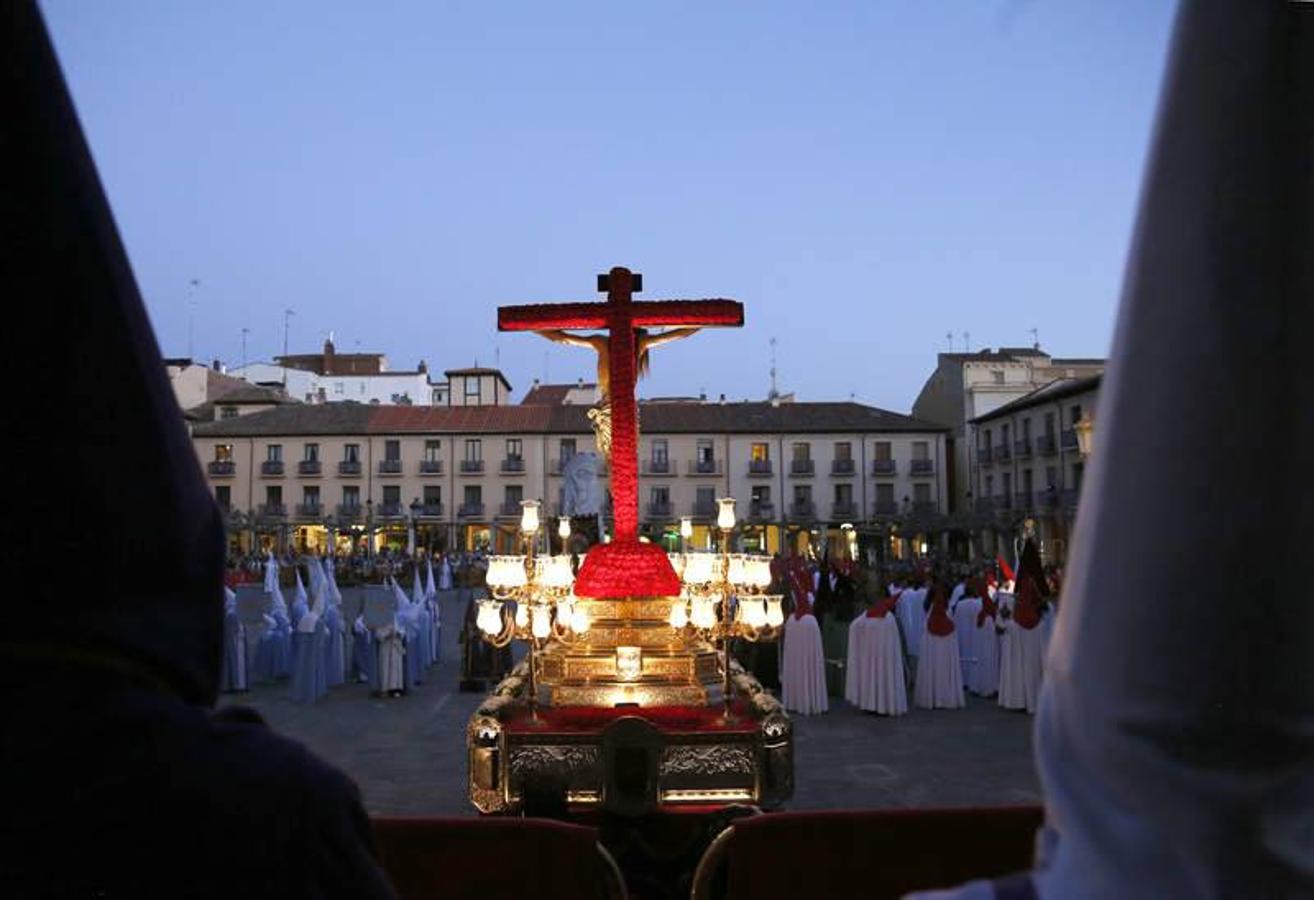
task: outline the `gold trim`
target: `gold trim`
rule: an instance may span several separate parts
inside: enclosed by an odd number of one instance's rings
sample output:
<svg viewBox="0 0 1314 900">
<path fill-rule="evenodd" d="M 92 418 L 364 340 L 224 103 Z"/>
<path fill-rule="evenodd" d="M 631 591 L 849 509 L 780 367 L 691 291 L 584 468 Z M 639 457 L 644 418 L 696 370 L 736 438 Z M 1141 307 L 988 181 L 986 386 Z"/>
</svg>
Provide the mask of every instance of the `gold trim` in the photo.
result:
<svg viewBox="0 0 1314 900">
<path fill-rule="evenodd" d="M 710 900 L 712 893 L 711 889 L 714 878 L 728 856 L 729 846 L 734 834 L 734 826 L 730 825 L 719 833 L 704 852 L 695 869 L 691 891 L 691 900 Z"/>
</svg>

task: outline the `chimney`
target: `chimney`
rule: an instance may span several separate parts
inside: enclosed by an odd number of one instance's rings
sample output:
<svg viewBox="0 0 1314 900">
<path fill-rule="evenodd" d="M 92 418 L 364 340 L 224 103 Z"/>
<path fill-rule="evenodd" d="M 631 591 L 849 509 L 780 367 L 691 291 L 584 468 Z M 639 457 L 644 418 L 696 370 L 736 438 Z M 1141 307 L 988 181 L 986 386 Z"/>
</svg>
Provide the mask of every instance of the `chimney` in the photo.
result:
<svg viewBox="0 0 1314 900">
<path fill-rule="evenodd" d="M 337 374 L 334 363 L 335 349 L 334 344 L 331 337 L 325 340 L 323 351 L 323 362 L 321 367 L 322 373 L 326 375 Z"/>
<path fill-rule="evenodd" d="M 223 372 L 221 365 L 220 360 L 216 358 L 212 363 L 212 367 L 213 371 L 218 372 Z"/>
<path fill-rule="evenodd" d="M 425 360 L 421 359 L 417 366 L 417 371 L 422 374 L 427 373 L 427 365 Z"/>
<path fill-rule="evenodd" d="M 706 402 L 707 396 L 705 389 L 700 389 L 699 398 L 700 402 Z"/>
<path fill-rule="evenodd" d="M 726 395 L 722 392 L 719 397 L 719 403 L 723 405 L 726 403 Z"/>
<path fill-rule="evenodd" d="M 582 389 L 584 385 L 583 378 L 579 377 L 577 380 L 577 387 Z"/>
</svg>

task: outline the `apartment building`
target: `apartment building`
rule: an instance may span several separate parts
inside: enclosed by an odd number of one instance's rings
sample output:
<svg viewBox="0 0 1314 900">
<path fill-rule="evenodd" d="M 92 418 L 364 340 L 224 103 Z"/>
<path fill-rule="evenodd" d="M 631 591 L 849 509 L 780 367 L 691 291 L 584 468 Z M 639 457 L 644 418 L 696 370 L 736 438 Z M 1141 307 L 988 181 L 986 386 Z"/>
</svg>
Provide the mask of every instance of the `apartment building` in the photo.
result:
<svg viewBox="0 0 1314 900">
<path fill-rule="evenodd" d="M 1029 519 L 1034 523 L 1042 552 L 1047 561 L 1063 562 L 1080 494 L 1087 451 L 1082 445 L 1079 424 L 1085 420 L 1093 422 L 1102 376 L 1058 379 L 967 423 L 971 457 L 968 495 L 976 514 L 982 518 L 983 550 L 988 554 L 999 552 L 1008 556 L 1020 523 Z"/>
<path fill-rule="evenodd" d="M 334 534 L 341 545 L 356 541 L 404 545 L 409 527 L 414 527 L 423 546 L 512 551 L 522 499 L 540 499 L 551 516 L 561 511 L 563 466 L 575 453 L 595 449 L 586 406 L 566 401 L 569 391 L 538 391 L 555 402 L 476 404 L 471 390 L 471 404 L 437 408 L 346 404 L 290 405 L 248 415 L 198 424 L 193 430 L 194 446 L 217 499 L 251 539 L 320 548 Z M 855 403 L 737 403 L 686 401 L 640 403 L 640 514 L 644 533 L 652 540 L 677 545 L 681 517 L 693 519 L 696 545 L 709 544 L 717 496 L 738 498 L 746 548 L 790 552 L 821 540 L 838 540 L 840 526 L 939 516 L 944 510 L 945 429 L 911 417 Z"/>
</svg>

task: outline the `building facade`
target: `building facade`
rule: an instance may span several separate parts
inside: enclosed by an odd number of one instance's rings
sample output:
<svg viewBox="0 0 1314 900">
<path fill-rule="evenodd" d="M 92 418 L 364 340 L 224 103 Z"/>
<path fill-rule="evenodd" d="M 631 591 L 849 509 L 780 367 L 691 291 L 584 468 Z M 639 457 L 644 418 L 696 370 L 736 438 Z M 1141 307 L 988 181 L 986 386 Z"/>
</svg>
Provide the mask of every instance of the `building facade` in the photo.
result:
<svg viewBox="0 0 1314 900">
<path fill-rule="evenodd" d="M 1087 449 L 1083 447 L 1080 432 L 1083 420 L 1093 423 L 1102 375 L 1088 377 L 1058 379 L 969 422 L 967 444 L 971 448 L 967 496 L 982 524 L 983 551 L 988 555 L 999 553 L 1010 559 L 1014 540 L 1027 522 L 1032 525 L 1043 557 L 1047 562 L 1063 563 L 1082 485 Z"/>
<path fill-rule="evenodd" d="M 289 405 L 241 417 L 197 424 L 193 430 L 194 447 L 216 496 L 244 545 L 288 542 L 319 549 L 332 540 L 339 548 L 403 544 L 412 525 L 424 547 L 513 551 L 521 500 L 540 499 L 551 516 L 562 510 L 562 467 L 576 453 L 595 448 L 585 405 L 563 402 L 431 407 L 377 406 L 351 404 Z M 791 553 L 838 545 L 841 524 L 853 524 L 880 542 L 880 554 L 926 553 L 935 544 L 929 528 L 899 532 L 900 524 L 930 523 L 944 514 L 945 429 L 903 415 L 853 403 L 724 403 L 718 402 L 643 402 L 640 407 L 640 517 L 646 537 L 677 548 L 681 517 L 693 519 L 695 547 L 710 545 L 716 497 L 735 496 L 744 523 L 744 549 Z"/>
</svg>

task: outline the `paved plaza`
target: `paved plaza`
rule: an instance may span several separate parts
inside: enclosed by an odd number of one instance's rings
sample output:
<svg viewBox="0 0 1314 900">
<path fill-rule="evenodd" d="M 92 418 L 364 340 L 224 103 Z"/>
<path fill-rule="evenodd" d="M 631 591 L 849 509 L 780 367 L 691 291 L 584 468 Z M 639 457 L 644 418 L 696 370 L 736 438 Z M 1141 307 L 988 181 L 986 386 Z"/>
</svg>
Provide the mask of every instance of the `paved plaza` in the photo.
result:
<svg viewBox="0 0 1314 900">
<path fill-rule="evenodd" d="M 864 713 L 840 704 L 823 716 L 796 716 L 796 791 L 791 809 L 927 807 L 1039 803 L 1041 796 L 1031 752 L 1032 716 L 1003 710 L 992 702 L 971 698 L 967 709 L 930 711 L 915 709 L 895 720 Z M 482 697 L 457 691 L 460 662 L 457 628 L 464 610 L 455 592 L 442 598 L 443 645 L 441 662 L 428 672 L 425 683 L 404 698 L 374 699 L 364 684 L 334 688 L 318 703 L 307 707 L 290 702 L 288 685 L 260 686 L 245 694 L 226 696 L 220 701 L 255 707 L 276 730 L 303 743 L 353 777 L 360 786 L 367 811 L 379 815 L 474 815 L 466 799 L 465 724 Z"/>
</svg>

